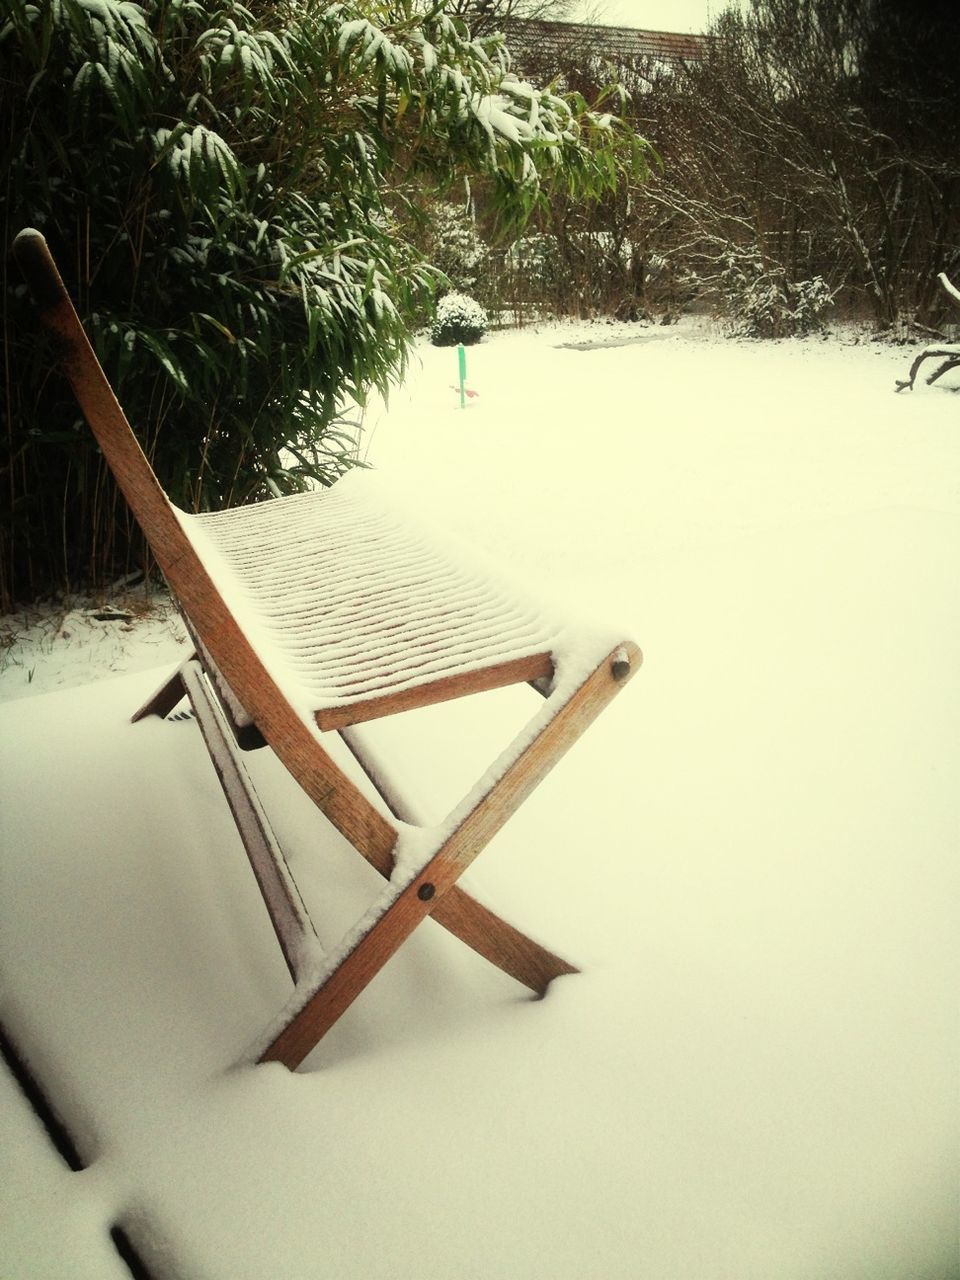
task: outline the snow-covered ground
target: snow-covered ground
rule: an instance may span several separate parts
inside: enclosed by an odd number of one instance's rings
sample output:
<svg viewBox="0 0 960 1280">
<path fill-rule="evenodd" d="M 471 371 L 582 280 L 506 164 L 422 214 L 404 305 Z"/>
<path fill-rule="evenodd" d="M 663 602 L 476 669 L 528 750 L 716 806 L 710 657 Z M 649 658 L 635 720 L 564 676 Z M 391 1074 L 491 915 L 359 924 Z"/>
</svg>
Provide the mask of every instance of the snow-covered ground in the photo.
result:
<svg viewBox="0 0 960 1280">
<path fill-rule="evenodd" d="M 108 1234 L 120 1224 L 158 1279 L 276 1280 L 957 1280 L 960 837 L 960 397 L 947 385 L 894 395 L 910 352 L 837 342 L 729 343 L 666 329 L 598 326 L 496 334 L 468 353 L 468 408 L 459 408 L 455 351 L 425 347 L 388 409 L 368 413 L 369 460 L 408 487 L 439 522 L 507 560 L 528 581 L 621 624 L 644 648 L 644 669 L 475 863 L 469 879 L 480 895 L 582 967 L 537 1002 L 428 921 L 294 1075 L 279 1067 L 230 1068 L 282 1002 L 287 977 L 194 725 L 126 719 L 183 649 L 163 615 L 107 622 L 78 609 L 66 617 L 7 620 L 0 672 L 1 1019 L 73 1135 L 87 1168 L 68 1173 L 14 1087 L 2 1079 L 0 1274 L 13 1280 L 125 1276 Z M 322 933 L 362 911 L 371 891 L 369 870 L 257 752 L 250 763 Z M 514 717 L 523 689 L 383 722 L 389 745 L 425 779 L 424 799 L 440 803 Z"/>
</svg>

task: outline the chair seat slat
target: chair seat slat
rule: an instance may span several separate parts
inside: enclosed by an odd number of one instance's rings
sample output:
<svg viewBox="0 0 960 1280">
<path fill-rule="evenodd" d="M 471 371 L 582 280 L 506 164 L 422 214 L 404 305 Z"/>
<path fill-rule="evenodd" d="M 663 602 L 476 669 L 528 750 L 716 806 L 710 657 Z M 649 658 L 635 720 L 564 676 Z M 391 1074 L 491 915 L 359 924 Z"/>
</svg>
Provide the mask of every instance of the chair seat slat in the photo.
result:
<svg viewBox="0 0 960 1280">
<path fill-rule="evenodd" d="M 236 612 L 255 619 L 261 658 L 300 705 L 311 705 L 321 725 L 353 723 L 352 707 L 358 720 L 498 684 L 549 676 L 560 628 L 510 585 L 492 576 L 459 549 L 454 555 L 438 543 L 380 480 L 363 473 L 343 478 L 334 488 L 219 513 L 179 516 L 186 534 L 214 576 L 226 601 Z"/>
</svg>

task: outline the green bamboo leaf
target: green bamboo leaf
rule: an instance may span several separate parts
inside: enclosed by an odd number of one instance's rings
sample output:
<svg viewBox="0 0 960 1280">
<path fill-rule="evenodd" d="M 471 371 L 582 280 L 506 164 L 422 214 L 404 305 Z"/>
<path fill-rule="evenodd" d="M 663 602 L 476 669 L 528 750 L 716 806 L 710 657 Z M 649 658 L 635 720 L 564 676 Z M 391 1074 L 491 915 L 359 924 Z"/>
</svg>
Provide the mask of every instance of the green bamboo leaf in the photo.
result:
<svg viewBox="0 0 960 1280">
<path fill-rule="evenodd" d="M 178 390 L 182 392 L 189 392 L 189 384 L 185 371 L 166 343 L 155 335 L 142 330 L 138 335 L 138 339 L 154 356 L 159 364 Z"/>
<path fill-rule="evenodd" d="M 232 344 L 236 344 L 237 340 L 235 335 L 229 328 L 214 317 L 204 312 L 197 312 L 197 317 L 209 324 L 215 329 Z"/>
</svg>

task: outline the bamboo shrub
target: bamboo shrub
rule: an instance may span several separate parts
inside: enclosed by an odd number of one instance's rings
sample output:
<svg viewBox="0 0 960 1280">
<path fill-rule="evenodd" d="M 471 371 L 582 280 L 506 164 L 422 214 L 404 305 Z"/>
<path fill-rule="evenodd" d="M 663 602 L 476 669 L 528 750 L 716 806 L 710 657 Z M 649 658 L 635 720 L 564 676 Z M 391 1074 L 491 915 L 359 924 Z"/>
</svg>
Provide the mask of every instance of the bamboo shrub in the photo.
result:
<svg viewBox="0 0 960 1280">
<path fill-rule="evenodd" d="M 4 180 L 0 188 L 0 225 L 7 247 L 20 227 L 33 224 L 46 234 L 102 363 L 166 489 L 186 509 L 214 509 L 331 481 L 358 460 L 357 426 L 346 410 L 362 405 L 373 387 L 385 392 L 404 369 L 411 318 L 423 312 L 440 278 L 403 233 L 405 203 L 426 191 L 444 191 L 468 173 L 484 174 L 499 221 L 517 226 L 558 189 L 589 196 L 644 170 L 644 147 L 632 131 L 510 77 L 508 56 L 498 38 L 476 40 L 440 6 L 261 2 L 248 8 L 231 0 L 0 0 L 0 128 Z M 3 258 L 3 361 L 0 538 L 0 609 L 50 591 L 103 582 L 143 564 L 143 550 L 67 388 L 56 375 L 14 263 Z"/>
</svg>

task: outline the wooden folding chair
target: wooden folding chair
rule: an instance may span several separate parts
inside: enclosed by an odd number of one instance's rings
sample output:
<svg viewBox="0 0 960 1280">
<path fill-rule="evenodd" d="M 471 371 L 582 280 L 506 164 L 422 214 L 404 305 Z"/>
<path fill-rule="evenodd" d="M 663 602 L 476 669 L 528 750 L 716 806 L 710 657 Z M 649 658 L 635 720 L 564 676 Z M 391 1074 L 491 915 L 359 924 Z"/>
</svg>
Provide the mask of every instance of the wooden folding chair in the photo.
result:
<svg viewBox="0 0 960 1280">
<path fill-rule="evenodd" d="M 502 970 L 541 995 L 553 978 L 577 970 L 470 897 L 456 882 L 474 858 L 640 665 L 636 645 L 554 620 L 477 563 L 471 553 L 451 552 L 372 472 L 353 472 L 330 489 L 209 514 L 187 515 L 168 501 L 107 382 L 40 233 L 28 228 L 17 237 L 14 249 L 89 425 L 176 598 L 196 651 L 133 718 L 168 714 L 186 694 L 193 707 L 258 882 L 295 986 L 289 1001 L 251 1051 L 251 1059 L 297 1067 L 422 919 L 429 915 Z M 543 696 L 531 721 L 442 823 L 418 827 L 398 791 L 351 725 L 389 714 L 524 681 Z M 237 749 L 266 743 L 327 818 L 388 881 L 378 900 L 337 947 L 325 954 Z M 341 734 L 373 788 L 331 756 L 331 735 Z"/>
</svg>

